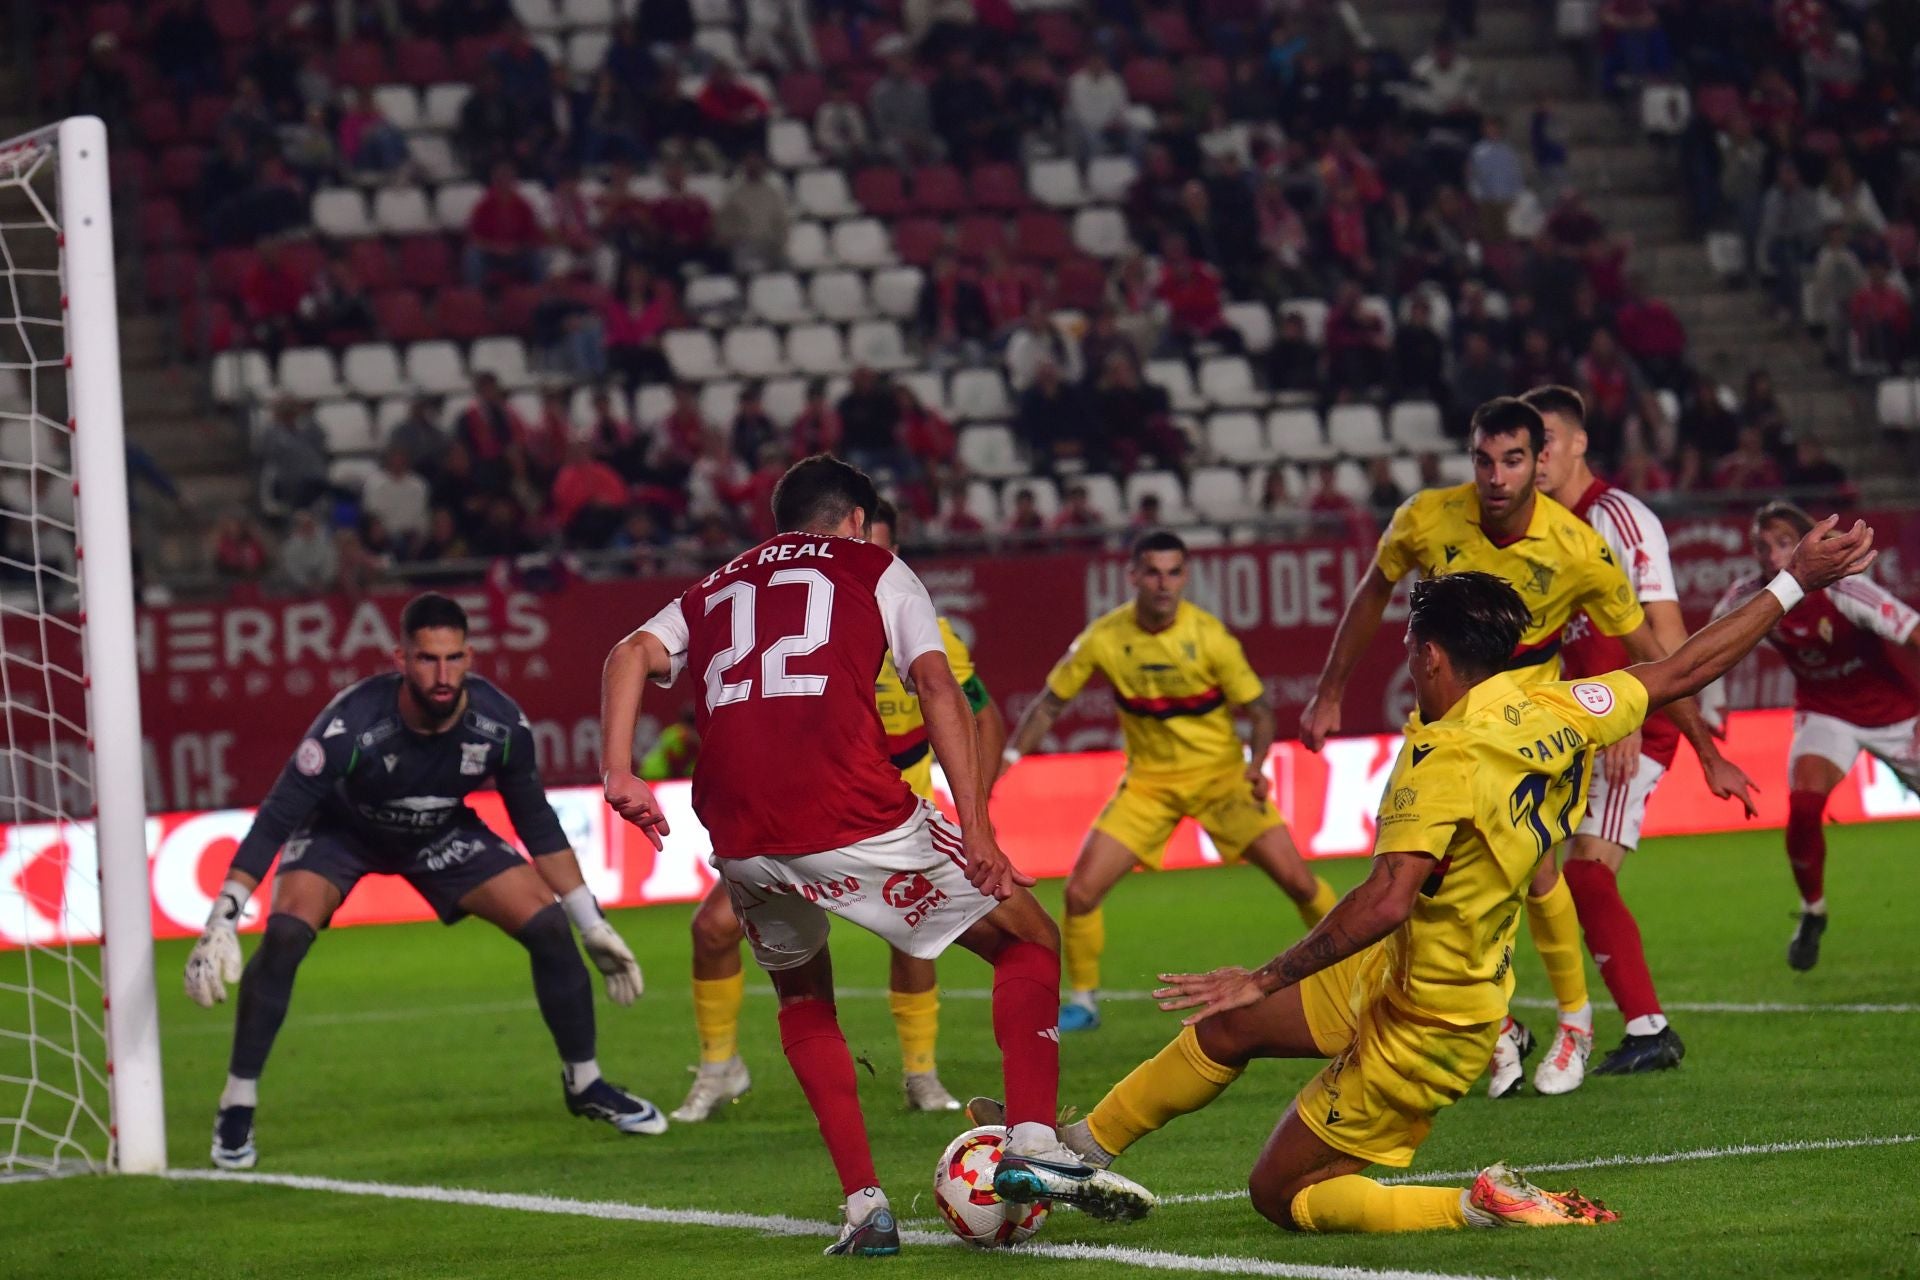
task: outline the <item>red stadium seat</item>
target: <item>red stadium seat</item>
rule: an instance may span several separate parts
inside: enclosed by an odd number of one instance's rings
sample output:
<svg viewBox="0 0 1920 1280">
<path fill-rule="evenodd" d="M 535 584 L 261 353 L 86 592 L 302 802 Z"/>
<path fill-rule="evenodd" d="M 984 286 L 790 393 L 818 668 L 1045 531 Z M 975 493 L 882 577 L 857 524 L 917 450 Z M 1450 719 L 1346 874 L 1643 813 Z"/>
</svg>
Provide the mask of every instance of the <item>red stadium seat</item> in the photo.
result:
<svg viewBox="0 0 1920 1280">
<path fill-rule="evenodd" d="M 215 251 L 207 260 L 206 265 L 209 287 L 214 296 L 237 301 L 241 296 L 244 285 L 257 260 L 257 255 L 253 249 L 242 247 L 227 247 Z"/>
<path fill-rule="evenodd" d="M 826 98 L 825 82 L 819 74 L 808 71 L 794 71 L 781 77 L 778 94 L 787 114 L 805 120 L 811 120 Z"/>
<path fill-rule="evenodd" d="M 149 251 L 186 245 L 191 242 L 185 221 L 176 202 L 163 196 L 142 202 L 138 212 L 139 229 L 142 241 Z"/>
<path fill-rule="evenodd" d="M 1027 207 L 1028 199 L 1021 174 L 1014 166 L 1002 163 L 991 163 L 978 166 L 972 172 L 970 181 L 973 205 L 982 209 L 1008 213 L 1018 212 Z"/>
<path fill-rule="evenodd" d="M 1809 153 L 1828 159 L 1840 154 L 1844 148 L 1844 141 L 1839 133 L 1830 129 L 1809 129 L 1800 138 L 1801 147 Z"/>
<path fill-rule="evenodd" d="M 169 147 L 184 140 L 185 130 L 179 109 L 171 99 L 158 98 L 144 101 L 135 111 L 134 122 L 137 133 L 145 145 L 151 147 Z"/>
<path fill-rule="evenodd" d="M 969 207 L 969 200 L 965 184 L 959 170 L 953 166 L 941 164 L 923 166 L 915 171 L 913 183 L 913 205 L 916 212 L 937 216 L 951 216 Z"/>
<path fill-rule="evenodd" d="M 946 230 L 941 222 L 928 218 L 907 218 L 892 224 L 892 235 L 895 252 L 906 264 L 925 267 L 930 264 L 935 256 L 946 244 Z"/>
<path fill-rule="evenodd" d="M 869 214 L 883 218 L 893 218 L 906 213 L 909 207 L 901 171 L 893 166 L 872 166 L 855 172 L 851 185 L 851 192 L 856 202 Z"/>
<path fill-rule="evenodd" d="M 1920 256 L 1920 231 L 1910 222 L 1889 223 L 1885 232 L 1885 240 L 1891 260 L 1902 269 L 1912 268 Z"/>
<path fill-rule="evenodd" d="M 116 190 L 145 191 L 152 180 L 152 163 L 147 153 L 137 146 L 110 147 L 109 167 L 111 180 Z"/>
<path fill-rule="evenodd" d="M 351 242 L 348 247 L 346 261 L 350 271 L 363 289 L 369 293 L 383 291 L 396 286 L 397 274 L 392 256 L 384 243 L 376 238 L 362 238 Z"/>
<path fill-rule="evenodd" d="M 1085 43 L 1081 20 L 1067 12 L 1044 11 L 1032 15 L 1029 21 L 1033 33 L 1044 53 L 1056 63 L 1069 66 L 1077 65 L 1084 55 Z"/>
<path fill-rule="evenodd" d="M 1066 220 L 1052 211 L 1035 210 L 1020 214 L 1017 220 L 1014 239 L 1017 256 L 1028 261 L 1051 262 L 1070 257 L 1077 252 Z"/>
<path fill-rule="evenodd" d="M 158 171 L 159 186 L 169 193 L 182 194 L 194 192 L 199 188 L 206 157 L 205 149 L 196 146 L 184 145 L 171 147 L 161 154 Z"/>
<path fill-rule="evenodd" d="M 213 95 L 202 95 L 193 99 L 189 105 L 185 122 L 186 137 L 195 143 L 210 144 L 216 140 L 230 104 L 225 98 Z"/>
<path fill-rule="evenodd" d="M 450 81 L 453 77 L 453 69 L 445 47 L 435 41 L 415 38 L 402 40 L 395 46 L 393 58 L 395 74 L 399 80 L 412 85 L 421 86 Z"/>
<path fill-rule="evenodd" d="M 1090 312 L 1098 310 L 1103 304 L 1106 286 L 1106 271 L 1103 264 L 1093 258 L 1075 255 L 1062 261 L 1055 267 L 1055 305 Z"/>
<path fill-rule="evenodd" d="M 379 332 L 389 341 L 402 344 L 426 339 L 436 335 L 419 295 L 411 290 L 399 289 L 373 295 L 372 306 Z"/>
<path fill-rule="evenodd" d="M 438 235 L 428 234 L 402 238 L 398 247 L 398 266 L 400 282 L 408 287 L 425 290 L 436 290 L 453 282 L 455 276 L 453 254 L 445 238 Z"/>
<path fill-rule="evenodd" d="M 198 290 L 199 259 L 192 252 L 183 250 L 166 250 L 146 253 L 144 264 L 144 284 L 147 297 L 156 303 L 177 305 L 195 296 Z"/>
<path fill-rule="evenodd" d="M 1140 57 L 1132 60 L 1126 65 L 1123 76 L 1129 94 L 1133 101 L 1157 108 L 1166 106 L 1173 102 L 1177 91 L 1175 78 L 1171 66 L 1160 58 Z"/>
<path fill-rule="evenodd" d="M 849 39 L 845 25 L 835 20 L 813 24 L 813 38 L 820 66 L 830 71 L 860 61 L 860 56 Z"/>
<path fill-rule="evenodd" d="M 1742 100 L 1738 89 L 1732 85 L 1717 84 L 1699 86 L 1694 92 L 1694 105 L 1697 112 L 1717 128 L 1723 128 L 1730 117 L 1743 108 Z"/>
<path fill-rule="evenodd" d="M 999 215 L 974 214 L 959 220 L 955 238 L 955 247 L 962 256 L 973 261 L 982 261 L 995 253 L 1004 253 L 1007 247 L 1005 222 Z"/>
<path fill-rule="evenodd" d="M 487 64 L 495 45 L 493 38 L 483 36 L 466 36 L 457 41 L 452 52 L 453 75 L 449 79 L 471 82 L 477 80 Z"/>
<path fill-rule="evenodd" d="M 182 334 L 190 348 L 203 354 L 210 354 L 233 348 L 238 337 L 238 329 L 232 311 L 227 304 L 216 298 L 188 305 L 181 321 Z"/>
<path fill-rule="evenodd" d="M 252 0 L 209 0 L 206 13 L 223 40 L 227 44 L 251 45 L 256 38 L 257 28 Z"/>
<path fill-rule="evenodd" d="M 1190 64 L 1199 83 L 1217 97 L 1224 97 L 1230 87 L 1230 71 L 1225 59 L 1214 55 L 1207 55 L 1196 59 Z"/>
<path fill-rule="evenodd" d="M 1199 48 L 1184 12 L 1176 8 L 1152 10 L 1145 17 L 1144 24 L 1147 32 L 1167 58 L 1180 59 Z"/>
<path fill-rule="evenodd" d="M 863 105 L 868 101 L 873 87 L 885 74 L 879 69 L 874 67 L 857 67 L 840 70 L 838 77 L 849 85 L 851 99 L 855 102 Z"/>
<path fill-rule="evenodd" d="M 285 269 L 296 279 L 306 281 L 317 275 L 324 264 L 326 253 L 318 243 L 309 239 L 292 239 L 283 242 L 281 248 L 281 261 Z"/>
<path fill-rule="evenodd" d="M 543 292 L 538 286 L 518 285 L 499 292 L 493 310 L 493 324 L 495 332 L 523 337 L 531 333 L 535 314 L 543 299 Z"/>
<path fill-rule="evenodd" d="M 432 310 L 432 321 L 437 336 L 457 341 L 467 341 L 488 335 L 494 331 L 489 315 L 486 295 L 476 289 L 460 287 L 443 290 L 436 298 Z"/>
<path fill-rule="evenodd" d="M 88 13 L 87 24 L 88 34 L 111 33 L 124 45 L 134 37 L 137 23 L 135 15 L 130 5 L 116 2 L 97 4 Z"/>
<path fill-rule="evenodd" d="M 342 86 L 370 88 L 389 81 L 392 77 L 384 47 L 371 41 L 357 40 L 344 45 L 336 52 L 333 71 L 336 82 Z"/>
</svg>

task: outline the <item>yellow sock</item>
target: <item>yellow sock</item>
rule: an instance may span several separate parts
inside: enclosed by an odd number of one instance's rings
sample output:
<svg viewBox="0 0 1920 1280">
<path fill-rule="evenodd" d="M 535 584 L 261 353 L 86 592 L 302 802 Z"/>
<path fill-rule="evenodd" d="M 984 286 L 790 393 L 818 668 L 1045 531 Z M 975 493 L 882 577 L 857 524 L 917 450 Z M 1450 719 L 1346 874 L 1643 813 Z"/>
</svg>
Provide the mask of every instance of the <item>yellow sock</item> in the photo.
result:
<svg viewBox="0 0 1920 1280">
<path fill-rule="evenodd" d="M 1527 905 L 1530 934 L 1546 970 L 1561 1013 L 1572 1013 L 1586 1006 L 1589 1000 L 1582 950 L 1581 933 L 1573 898 L 1562 877 L 1556 877 L 1553 888 L 1541 897 L 1528 896 Z"/>
<path fill-rule="evenodd" d="M 692 982 L 695 1023 L 701 1046 L 701 1062 L 706 1063 L 724 1062 L 736 1056 L 739 1015 L 744 996 L 744 971 L 730 977 L 708 980 L 695 978 Z"/>
<path fill-rule="evenodd" d="M 903 1068 L 907 1074 L 919 1074 L 935 1070 L 935 1047 L 937 1038 L 939 1001 L 936 988 L 921 992 L 889 991 L 889 1002 L 901 1048 Z"/>
<path fill-rule="evenodd" d="M 1313 897 L 1306 902 L 1295 904 L 1304 922 L 1310 929 L 1329 913 L 1340 897 L 1324 878 L 1315 876 L 1316 889 Z"/>
<path fill-rule="evenodd" d="M 1172 1042 L 1114 1086 L 1087 1117 L 1088 1128 L 1103 1149 L 1117 1155 L 1146 1134 L 1154 1132 L 1174 1118 L 1204 1108 L 1241 1075 L 1243 1069 L 1225 1066 L 1210 1059 L 1200 1047 L 1195 1029 L 1186 1026 Z"/>
<path fill-rule="evenodd" d="M 1062 928 L 1063 962 L 1069 990 L 1073 992 L 1089 992 L 1097 990 L 1100 984 L 1100 960 L 1105 944 L 1103 911 L 1098 907 L 1084 915 L 1066 914 Z"/>
<path fill-rule="evenodd" d="M 1455 1229 L 1467 1226 L 1460 1189 L 1403 1185 L 1387 1186 L 1361 1175 L 1344 1175 L 1315 1184 L 1295 1196 L 1290 1207 L 1293 1219 L 1302 1230 L 1314 1232 L 1363 1232 L 1376 1233 Z"/>
</svg>

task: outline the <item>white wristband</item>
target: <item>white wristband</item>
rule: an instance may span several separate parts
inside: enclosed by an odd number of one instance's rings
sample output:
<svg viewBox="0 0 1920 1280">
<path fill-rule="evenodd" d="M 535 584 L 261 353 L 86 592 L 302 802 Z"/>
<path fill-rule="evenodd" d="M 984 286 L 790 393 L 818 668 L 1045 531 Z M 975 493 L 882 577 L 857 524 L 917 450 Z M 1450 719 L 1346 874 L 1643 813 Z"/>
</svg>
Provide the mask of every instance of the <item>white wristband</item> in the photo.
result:
<svg viewBox="0 0 1920 1280">
<path fill-rule="evenodd" d="M 230 878 L 223 885 L 212 906 L 208 921 L 208 928 L 220 927 L 236 930 L 248 902 L 253 892 L 253 888 Z"/>
<path fill-rule="evenodd" d="M 583 884 L 561 895 L 560 901 L 575 929 L 582 932 L 605 918 L 589 888 Z"/>
<path fill-rule="evenodd" d="M 1806 593 L 1804 589 L 1790 572 L 1782 570 L 1768 583 L 1765 590 L 1776 598 L 1781 605 L 1784 612 L 1791 612 L 1805 597 Z"/>
<path fill-rule="evenodd" d="M 1022 753 L 1012 746 L 1008 746 L 1003 751 L 1001 759 L 1004 767 L 1010 768 L 1019 762 L 1022 758 Z"/>
</svg>

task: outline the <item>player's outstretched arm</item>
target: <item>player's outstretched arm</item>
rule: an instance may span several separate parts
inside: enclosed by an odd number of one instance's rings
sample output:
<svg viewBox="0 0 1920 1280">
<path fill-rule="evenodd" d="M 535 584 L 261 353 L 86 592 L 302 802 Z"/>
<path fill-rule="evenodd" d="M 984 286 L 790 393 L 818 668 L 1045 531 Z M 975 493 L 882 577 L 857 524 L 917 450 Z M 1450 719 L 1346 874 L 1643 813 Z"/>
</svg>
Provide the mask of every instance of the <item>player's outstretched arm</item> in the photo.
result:
<svg viewBox="0 0 1920 1280">
<path fill-rule="evenodd" d="M 640 828 L 658 850 L 670 829 L 648 785 L 634 774 L 632 750 L 646 682 L 672 673 L 672 661 L 664 643 L 650 631 L 639 628 L 616 644 L 604 664 L 601 709 L 601 766 L 606 802 L 620 817 Z"/>
<path fill-rule="evenodd" d="M 1375 561 L 1359 583 L 1342 616 L 1315 693 L 1301 713 L 1300 740 L 1310 750 L 1318 751 L 1329 736 L 1338 732 L 1341 724 L 1341 704 L 1346 686 L 1360 658 L 1374 639 L 1394 590 L 1394 584 Z"/>
<path fill-rule="evenodd" d="M 1674 654 L 1660 660 L 1627 669 L 1647 690 L 1650 711 L 1691 696 L 1730 670 L 1763 640 L 1780 618 L 1809 592 L 1820 590 L 1843 578 L 1865 571 L 1875 559 L 1872 530 L 1859 520 L 1846 533 L 1835 533 L 1837 515 L 1818 522 L 1796 547 L 1788 565 L 1766 588 L 1689 638 Z"/>
<path fill-rule="evenodd" d="M 247 903 L 258 883 L 257 878 L 243 870 L 230 868 L 227 879 L 211 908 L 208 920 L 185 965 L 183 983 L 187 996 L 200 1006 L 208 1008 L 226 999 L 228 985 L 239 982 L 242 972 L 242 952 L 236 933 Z"/>
<path fill-rule="evenodd" d="M 1367 948 L 1393 932 L 1409 917 L 1419 890 L 1435 866 L 1435 859 L 1427 853 L 1376 853 L 1369 878 L 1342 898 L 1302 940 L 1256 971 L 1231 966 L 1203 974 L 1161 974 L 1164 985 L 1153 993 L 1163 1011 L 1197 1010 L 1182 1020 L 1190 1026 L 1207 1017 L 1255 1003 Z"/>
<path fill-rule="evenodd" d="M 1724 757 L 1695 697 L 1685 697 L 1668 704 L 1665 710 L 1694 749 L 1710 792 L 1719 799 L 1736 798 L 1743 806 L 1748 817 L 1757 816 L 1753 782 L 1741 768 Z M 1641 626 L 1621 638 L 1630 658 L 1637 662 L 1655 662 L 1677 651 L 1687 639 L 1678 603 L 1658 600 L 1645 606 L 1646 619 Z M 1608 748 L 1606 762 L 1612 782 L 1623 786 L 1631 776 L 1630 771 L 1612 772 L 1619 764 L 1617 746 Z M 1637 767 L 1638 742 L 1634 743 L 1635 759 L 1624 763 L 1626 771 Z"/>
<path fill-rule="evenodd" d="M 909 674 L 918 695 L 931 747 L 945 774 L 960 822 L 969 880 L 980 892 L 1003 900 L 1011 896 L 1017 886 L 1031 886 L 1036 880 L 1017 870 L 996 843 L 988 812 L 988 789 L 984 784 L 972 708 L 953 674 L 944 651 L 936 649 L 922 653 L 910 663 Z"/>
</svg>

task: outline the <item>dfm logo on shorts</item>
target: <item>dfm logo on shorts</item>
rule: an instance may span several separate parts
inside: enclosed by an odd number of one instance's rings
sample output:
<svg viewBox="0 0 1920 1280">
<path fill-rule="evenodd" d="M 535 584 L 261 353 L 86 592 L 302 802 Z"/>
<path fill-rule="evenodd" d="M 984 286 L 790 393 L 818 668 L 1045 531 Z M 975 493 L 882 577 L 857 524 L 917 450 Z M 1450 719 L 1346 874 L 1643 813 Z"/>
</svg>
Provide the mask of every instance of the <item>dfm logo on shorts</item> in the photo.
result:
<svg viewBox="0 0 1920 1280">
<path fill-rule="evenodd" d="M 913 929 L 940 909 L 948 900 L 948 896 L 920 872 L 903 872 L 892 875 L 885 883 L 881 891 L 883 899 L 888 905 L 902 912 L 907 928 Z"/>
</svg>

